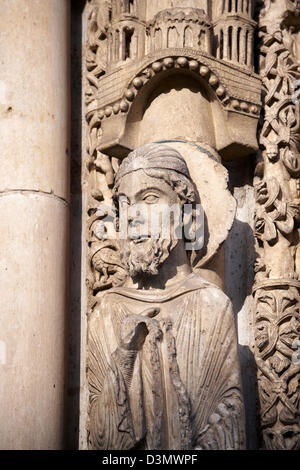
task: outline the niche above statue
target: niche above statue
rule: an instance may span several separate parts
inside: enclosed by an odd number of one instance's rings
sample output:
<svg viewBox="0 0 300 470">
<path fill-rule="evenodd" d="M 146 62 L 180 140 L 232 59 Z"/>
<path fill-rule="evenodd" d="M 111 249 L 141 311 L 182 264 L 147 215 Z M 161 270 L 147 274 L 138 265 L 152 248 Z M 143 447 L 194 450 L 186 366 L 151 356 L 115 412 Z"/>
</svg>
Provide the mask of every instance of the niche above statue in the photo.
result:
<svg viewBox="0 0 300 470">
<path fill-rule="evenodd" d="M 95 78 L 96 89 L 92 90 L 87 109 L 87 119 L 94 126 L 101 127 L 100 151 L 109 155 L 122 158 L 135 148 L 160 137 L 158 129 L 167 126 L 159 118 L 167 113 L 170 120 L 169 125 L 161 131 L 165 138 L 183 138 L 195 141 L 204 141 L 215 148 L 226 161 L 254 153 L 257 149 L 256 128 L 260 112 L 261 96 L 261 78 L 253 72 L 253 34 L 255 23 L 252 18 L 252 2 L 234 2 L 234 8 L 227 2 L 221 2 L 218 8 L 209 1 L 197 2 L 193 1 L 173 2 L 173 8 L 166 8 L 165 2 L 152 2 L 144 1 L 113 1 L 107 11 L 103 13 L 101 33 L 99 41 L 105 43 L 105 48 L 101 48 L 101 63 L 107 64 Z M 150 116 L 154 135 L 148 139 L 145 124 Z M 88 80 L 93 78 L 90 73 Z"/>
</svg>

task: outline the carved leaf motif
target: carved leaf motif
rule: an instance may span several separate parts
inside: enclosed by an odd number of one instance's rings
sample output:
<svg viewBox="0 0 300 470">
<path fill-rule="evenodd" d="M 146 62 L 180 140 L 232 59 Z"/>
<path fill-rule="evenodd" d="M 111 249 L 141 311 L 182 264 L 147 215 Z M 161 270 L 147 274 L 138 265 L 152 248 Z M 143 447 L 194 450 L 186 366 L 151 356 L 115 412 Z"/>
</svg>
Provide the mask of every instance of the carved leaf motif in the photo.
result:
<svg viewBox="0 0 300 470">
<path fill-rule="evenodd" d="M 260 325 L 264 325 L 260 332 L 262 336 L 256 335 L 256 344 L 262 354 L 257 362 L 260 371 L 259 376 L 259 390 L 261 406 L 261 418 L 264 431 L 265 444 L 269 448 L 296 448 L 299 444 L 298 437 L 299 425 L 297 417 L 299 413 L 299 392 L 300 366 L 291 363 L 292 345 L 295 338 L 299 338 L 299 294 L 297 288 L 291 287 L 287 290 L 276 289 L 274 292 L 270 291 L 264 293 L 263 289 L 257 292 L 256 329 L 260 331 Z M 286 443 L 287 425 L 293 425 L 290 442 Z M 265 343 L 261 342 L 265 334 Z M 268 339 L 266 342 L 266 334 Z"/>
<path fill-rule="evenodd" d="M 264 223 L 264 239 L 269 242 L 275 241 L 277 237 L 277 231 L 274 222 L 271 218 L 266 215 L 265 214 Z"/>
<path fill-rule="evenodd" d="M 279 87 L 281 83 L 281 79 L 280 77 L 276 77 L 274 81 L 267 89 L 267 93 L 265 99 L 266 104 L 270 103 Z"/>
<path fill-rule="evenodd" d="M 299 317 L 297 320 L 295 316 L 293 316 L 290 321 L 287 322 L 284 326 L 280 328 L 280 340 L 290 349 L 286 351 L 290 358 L 291 358 L 293 351 L 293 350 L 292 346 L 295 340 L 299 338 L 300 332 L 300 324 Z"/>
<path fill-rule="evenodd" d="M 292 378 L 288 385 L 288 397 L 292 397 L 294 394 L 300 390 L 300 377 L 298 376 L 294 376 L 296 377 Z"/>
<path fill-rule="evenodd" d="M 265 180 L 261 180 L 258 184 L 255 185 L 255 192 L 256 200 L 259 204 L 263 204 L 267 202 L 268 198 L 268 190 L 267 185 Z"/>
<path fill-rule="evenodd" d="M 268 50 L 268 54 L 266 56 L 265 63 L 264 76 L 268 76 L 269 73 L 272 69 L 276 65 L 278 56 L 277 53 L 278 47 L 276 44 L 275 47 L 276 48 L 272 47 L 276 50 Z M 273 87 L 269 89 L 271 90 L 269 91 L 274 90 L 274 87 Z M 278 85 L 278 81 L 277 79 L 277 83 Z"/>
<path fill-rule="evenodd" d="M 299 208 L 288 195 L 295 191 L 286 176 L 285 167 L 291 178 L 300 178 L 299 145 L 299 105 L 293 102 L 294 82 L 299 79 L 299 64 L 294 60 L 292 30 L 287 28 L 286 19 L 297 24 L 296 14 L 300 14 L 300 2 L 288 0 L 281 2 L 264 0 L 260 14 L 261 36 L 264 42 L 260 52 L 264 58 L 263 82 L 266 92 L 264 105 L 265 109 L 264 121 L 262 126 L 260 142 L 264 152 L 265 175 L 276 174 L 277 183 L 266 180 L 268 199 L 266 201 L 266 189 L 264 185 L 264 175 L 260 175 L 262 182 L 256 193 L 257 206 L 255 224 L 256 234 L 263 258 L 267 252 L 270 257 L 271 250 L 265 250 L 266 243 L 272 243 L 275 258 L 277 250 L 288 250 L 288 242 L 295 233 L 295 222 L 299 217 Z M 259 392 L 261 408 L 261 421 L 265 446 L 269 449 L 300 449 L 299 394 L 300 367 L 291 362 L 293 340 L 299 337 L 299 289 L 289 286 L 289 282 L 282 279 L 280 283 L 286 282 L 286 289 L 270 285 L 263 296 L 263 289 L 256 292 L 256 338 Z M 268 258 L 265 262 L 265 277 L 270 273 Z M 280 192 L 277 188 L 280 182 L 282 186 Z M 273 165 L 277 165 L 277 173 L 274 169 Z M 284 245 L 280 245 L 284 237 Z"/>
<path fill-rule="evenodd" d="M 299 176 L 300 170 L 300 157 L 298 152 L 287 147 L 284 151 L 282 159 L 285 166 L 287 168 L 291 175 L 296 176 L 294 177 Z"/>
<path fill-rule="evenodd" d="M 268 194 L 268 199 L 266 203 L 265 204 L 265 208 L 268 209 L 272 207 L 275 201 L 279 196 L 281 191 L 280 186 L 278 182 L 275 178 L 269 178 L 266 182 Z"/>
<path fill-rule="evenodd" d="M 283 356 L 275 355 L 274 356 L 270 358 L 269 362 L 271 366 L 275 371 L 278 374 L 280 374 L 289 366 L 290 362 L 288 359 Z"/>
<path fill-rule="evenodd" d="M 276 225 L 280 232 L 284 234 L 289 234 L 293 231 L 294 227 L 294 213 L 290 208 L 286 208 L 285 215 L 285 220 L 276 220 Z M 283 215 L 279 215 L 280 218 Z"/>
</svg>

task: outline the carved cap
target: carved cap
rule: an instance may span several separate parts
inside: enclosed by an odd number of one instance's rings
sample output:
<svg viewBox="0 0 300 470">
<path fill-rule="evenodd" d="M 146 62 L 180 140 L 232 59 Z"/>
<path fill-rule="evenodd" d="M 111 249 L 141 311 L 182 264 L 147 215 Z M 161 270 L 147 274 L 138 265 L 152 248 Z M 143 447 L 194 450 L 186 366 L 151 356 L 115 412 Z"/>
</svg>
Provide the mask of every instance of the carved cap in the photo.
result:
<svg viewBox="0 0 300 470">
<path fill-rule="evenodd" d="M 165 23 L 178 21 L 181 22 L 189 22 L 201 24 L 206 23 L 208 27 L 211 24 L 208 17 L 203 9 L 188 7 L 183 8 L 177 7 L 173 8 L 168 8 L 159 12 L 155 15 L 153 19 L 148 22 L 148 27 L 153 26 L 158 23 L 165 22 Z"/>
<path fill-rule="evenodd" d="M 172 170 L 182 174 L 190 179 L 190 175 L 185 160 L 178 151 L 168 145 L 152 143 L 144 145 L 129 153 L 129 154 L 122 162 L 116 176 L 116 187 L 123 176 L 137 170 L 144 169 L 159 169 Z"/>
</svg>

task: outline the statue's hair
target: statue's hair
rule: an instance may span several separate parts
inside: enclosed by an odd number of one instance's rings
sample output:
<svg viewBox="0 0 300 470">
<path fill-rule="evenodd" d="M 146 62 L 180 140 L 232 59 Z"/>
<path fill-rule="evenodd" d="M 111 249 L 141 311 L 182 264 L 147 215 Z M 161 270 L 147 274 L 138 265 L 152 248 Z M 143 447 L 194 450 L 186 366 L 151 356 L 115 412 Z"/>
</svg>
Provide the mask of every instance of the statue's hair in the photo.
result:
<svg viewBox="0 0 300 470">
<path fill-rule="evenodd" d="M 128 173 L 142 169 L 150 169 L 173 170 L 189 178 L 190 178 L 188 169 L 184 159 L 177 150 L 164 144 L 152 143 L 141 146 L 130 153 L 122 162 L 116 176 L 116 185 L 118 185 L 119 180 Z"/>
<path fill-rule="evenodd" d="M 133 151 L 123 160 L 117 173 L 113 193 L 114 198 L 116 199 L 121 180 L 125 175 L 138 170 L 143 170 L 147 176 L 162 179 L 176 192 L 182 204 L 194 204 L 199 197 L 195 186 L 191 179 L 187 166 L 184 159 L 177 150 L 167 145 L 151 143 L 140 147 Z"/>
</svg>

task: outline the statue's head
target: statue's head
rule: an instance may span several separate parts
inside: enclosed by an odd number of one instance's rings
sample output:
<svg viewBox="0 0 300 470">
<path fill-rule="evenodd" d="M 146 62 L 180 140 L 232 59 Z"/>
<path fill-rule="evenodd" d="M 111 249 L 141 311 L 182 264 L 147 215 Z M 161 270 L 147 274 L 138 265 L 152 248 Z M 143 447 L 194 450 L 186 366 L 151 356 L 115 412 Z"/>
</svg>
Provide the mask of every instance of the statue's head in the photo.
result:
<svg viewBox="0 0 300 470">
<path fill-rule="evenodd" d="M 187 225 L 192 226 L 193 222 L 193 212 L 198 196 L 196 189 L 192 181 L 185 161 L 178 151 L 169 146 L 161 144 L 147 144 L 131 152 L 121 165 L 116 176 L 114 191 L 114 197 L 116 204 L 119 208 L 119 216 L 120 224 L 126 225 L 125 236 L 121 237 L 120 244 L 120 252 L 122 261 L 129 273 L 133 277 L 140 273 L 156 275 L 160 267 L 178 243 L 184 243 L 188 230 L 183 230 L 183 219 Z M 188 205 L 191 210 L 187 209 L 188 217 L 182 218 L 183 205 Z"/>
</svg>

